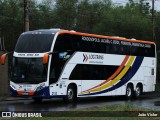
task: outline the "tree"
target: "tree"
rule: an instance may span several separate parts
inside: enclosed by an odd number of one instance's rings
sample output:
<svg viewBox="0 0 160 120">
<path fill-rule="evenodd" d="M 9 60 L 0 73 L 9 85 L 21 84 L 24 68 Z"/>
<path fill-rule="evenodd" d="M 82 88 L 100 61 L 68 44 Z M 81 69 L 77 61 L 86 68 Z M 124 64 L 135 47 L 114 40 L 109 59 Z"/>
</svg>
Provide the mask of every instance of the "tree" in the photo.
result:
<svg viewBox="0 0 160 120">
<path fill-rule="evenodd" d="M 155 33 L 156 39 L 155 37 L 157 45 L 157 49 L 160 50 L 160 44 L 159 40 L 160 36 L 160 26 L 159 28 L 160 24 L 160 12 L 157 12 L 156 15 L 156 22 L 155 27 L 156 25 L 155 29 Z"/>
<path fill-rule="evenodd" d="M 54 18 L 56 23 L 54 27 L 56 27 L 66 29 L 74 29 L 75 25 L 75 21 L 76 9 L 78 0 L 68 0 L 70 1 L 64 0 L 56 0 L 55 11 L 55 16 Z"/>
<path fill-rule="evenodd" d="M 5 46 L 8 51 L 12 51 L 15 45 L 16 41 L 16 40 L 21 32 L 23 31 L 23 20 L 22 22 L 23 18 L 23 10 L 22 6 L 23 4 L 21 0 L 11 0 L 13 1 L 7 0 L 0 0 L 0 15 L 1 17 L 0 22 L 1 34 L 1 38 L 3 38 L 5 43 Z"/>
<path fill-rule="evenodd" d="M 47 3 L 46 1 L 39 4 L 37 4 L 33 1 L 34 2 L 30 3 L 30 21 L 31 27 L 30 25 L 31 30 L 39 29 L 43 29 L 52 28 L 54 22 L 53 21 L 54 17 L 54 13 L 53 8 L 52 9 L 50 5 L 49 4 L 49 0 Z"/>
<path fill-rule="evenodd" d="M 130 0 L 125 6 L 116 6 L 109 0 L 50 0 L 44 0 L 39 4 L 34 1 L 35 0 L 30 0 L 30 30 L 41 29 L 55 28 L 59 28 L 73 30 L 90 33 L 119 36 L 130 38 L 150 40 L 152 39 L 152 29 L 151 16 L 149 4 L 145 4 L 145 0 L 140 0 L 140 3 L 135 3 L 134 0 Z M 23 0 L 0 0 L 0 37 L 4 39 L 7 51 L 13 51 L 15 45 L 19 35 L 23 32 L 23 4 Z M 156 26 L 160 26 L 159 12 L 155 12 L 156 16 Z M 156 35 L 157 40 L 160 37 L 159 34 L 160 31 L 158 27 L 155 29 Z"/>
</svg>

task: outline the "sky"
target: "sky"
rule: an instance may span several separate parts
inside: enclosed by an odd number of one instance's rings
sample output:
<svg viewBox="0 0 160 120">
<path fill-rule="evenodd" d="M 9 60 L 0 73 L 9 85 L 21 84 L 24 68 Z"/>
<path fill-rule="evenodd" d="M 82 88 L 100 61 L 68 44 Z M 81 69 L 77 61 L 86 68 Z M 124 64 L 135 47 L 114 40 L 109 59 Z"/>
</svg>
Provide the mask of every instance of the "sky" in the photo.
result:
<svg viewBox="0 0 160 120">
<path fill-rule="evenodd" d="M 124 4 L 124 5 L 130 0 L 113 0 L 111 1 L 115 4 Z M 160 0 L 155 0 L 155 10 L 156 10 L 160 11 Z M 149 4 L 151 7 L 152 9 L 152 0 L 146 0 L 144 1 L 149 2 Z M 135 2 L 139 2 L 139 0 L 134 0 Z"/>
</svg>

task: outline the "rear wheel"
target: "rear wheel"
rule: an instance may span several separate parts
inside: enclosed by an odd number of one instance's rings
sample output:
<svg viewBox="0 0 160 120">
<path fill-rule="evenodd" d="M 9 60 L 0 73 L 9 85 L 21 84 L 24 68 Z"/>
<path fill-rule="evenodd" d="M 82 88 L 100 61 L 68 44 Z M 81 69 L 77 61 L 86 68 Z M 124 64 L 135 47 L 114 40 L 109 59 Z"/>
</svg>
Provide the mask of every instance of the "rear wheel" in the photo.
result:
<svg viewBox="0 0 160 120">
<path fill-rule="evenodd" d="M 67 102 L 71 103 L 76 101 L 77 97 L 76 89 L 71 85 L 70 85 L 67 90 L 67 95 L 68 96 L 64 97 L 64 101 Z"/>
<path fill-rule="evenodd" d="M 127 99 L 131 99 L 133 96 L 133 87 L 131 85 L 127 85 L 126 92 L 126 97 Z"/>
<path fill-rule="evenodd" d="M 142 93 L 142 89 L 140 85 L 138 85 L 137 84 L 136 89 L 134 93 L 134 97 L 136 98 L 139 98 Z"/>
</svg>

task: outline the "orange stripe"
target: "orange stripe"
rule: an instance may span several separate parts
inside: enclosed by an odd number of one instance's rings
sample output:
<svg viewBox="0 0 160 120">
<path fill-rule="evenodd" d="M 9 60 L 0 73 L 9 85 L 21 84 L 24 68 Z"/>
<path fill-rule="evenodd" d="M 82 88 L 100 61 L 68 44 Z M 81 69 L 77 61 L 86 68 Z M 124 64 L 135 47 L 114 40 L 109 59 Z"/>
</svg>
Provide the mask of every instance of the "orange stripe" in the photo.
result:
<svg viewBox="0 0 160 120">
<path fill-rule="evenodd" d="M 27 94 L 30 96 L 34 95 L 35 91 L 17 91 L 18 95 L 23 95 L 23 92 L 29 93 Z"/>
<path fill-rule="evenodd" d="M 107 79 L 107 80 L 112 79 L 116 76 L 117 76 L 118 73 L 122 70 L 126 63 L 129 58 L 129 56 L 127 54 L 121 65 L 120 66 L 112 76 Z M 105 84 L 107 81 L 104 81 Z M 103 84 L 103 83 L 102 82 L 102 84 Z"/>
<path fill-rule="evenodd" d="M 64 34 L 68 33 L 66 34 L 80 35 L 92 37 L 104 38 L 109 39 L 115 40 L 119 40 L 131 42 L 136 42 L 137 44 L 137 42 L 141 43 L 154 44 L 156 43 L 154 42 L 147 41 L 141 40 L 135 40 L 124 38 L 119 38 L 121 37 L 117 38 L 119 37 L 110 36 L 106 36 L 93 34 L 83 33 L 70 31 L 64 30 L 61 31 L 57 33 L 60 35 L 60 34 Z"/>
<path fill-rule="evenodd" d="M 129 57 L 127 54 L 126 56 L 119 68 L 116 70 L 114 74 L 110 76 L 107 80 L 100 84 L 94 87 L 89 89 L 90 90 L 85 90 L 88 91 L 95 88 L 100 86 L 108 82 L 114 78 L 116 75 L 117 77 L 117 73 L 118 75 L 121 70 L 122 70 L 126 63 Z"/>
</svg>

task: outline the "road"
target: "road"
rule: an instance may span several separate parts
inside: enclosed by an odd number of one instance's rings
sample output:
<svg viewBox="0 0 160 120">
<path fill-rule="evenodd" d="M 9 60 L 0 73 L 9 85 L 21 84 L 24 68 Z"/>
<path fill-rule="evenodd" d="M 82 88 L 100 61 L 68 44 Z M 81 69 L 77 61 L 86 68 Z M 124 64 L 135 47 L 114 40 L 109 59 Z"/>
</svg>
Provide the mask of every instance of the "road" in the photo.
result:
<svg viewBox="0 0 160 120">
<path fill-rule="evenodd" d="M 155 96 L 151 95 L 144 95 L 139 98 L 141 99 L 135 100 L 125 100 L 124 97 L 118 97 L 120 96 L 114 97 L 102 97 L 86 98 L 82 98 L 78 99 L 78 102 L 73 104 L 68 104 L 64 103 L 62 99 L 56 99 L 44 100 L 40 103 L 36 103 L 31 99 L 9 100 L 5 100 L 0 102 L 0 111 L 21 112 L 19 111 L 36 112 L 44 112 L 61 111 L 65 111 L 82 109 L 96 107 L 100 106 L 117 105 L 122 105 L 129 104 L 140 107 L 149 109 L 156 110 L 160 111 L 160 97 Z"/>
</svg>

